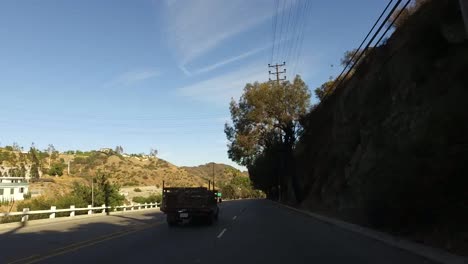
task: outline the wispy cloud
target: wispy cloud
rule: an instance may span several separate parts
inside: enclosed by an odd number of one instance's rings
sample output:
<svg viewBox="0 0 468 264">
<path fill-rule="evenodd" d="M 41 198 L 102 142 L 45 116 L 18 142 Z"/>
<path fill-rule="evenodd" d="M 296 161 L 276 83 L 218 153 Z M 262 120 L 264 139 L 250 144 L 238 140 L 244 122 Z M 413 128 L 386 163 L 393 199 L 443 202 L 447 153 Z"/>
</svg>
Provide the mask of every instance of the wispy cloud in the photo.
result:
<svg viewBox="0 0 468 264">
<path fill-rule="evenodd" d="M 246 0 L 232 0 L 228 1 L 210 0 L 195 0 L 193 1 L 166 1 L 167 14 L 166 16 L 168 38 L 175 50 L 180 68 L 186 72 L 191 73 L 185 68 L 188 64 L 202 55 L 215 48 L 228 39 L 240 33 L 245 32 L 257 25 L 272 17 L 276 11 L 274 8 L 264 8 L 271 5 L 271 1 L 267 0 L 258 0 L 254 1 Z"/>
<path fill-rule="evenodd" d="M 187 86 L 180 88 L 176 91 L 178 95 L 191 98 L 198 101 L 213 103 L 226 106 L 229 102 L 231 98 L 239 98 L 246 83 L 258 81 L 266 81 L 268 76 L 265 65 L 263 63 L 259 62 L 230 73 L 209 79 Z"/>
<path fill-rule="evenodd" d="M 200 69 L 192 73 L 195 74 L 199 74 L 209 72 L 218 68 L 234 62 L 251 56 L 255 54 L 268 48 L 270 46 L 265 46 L 263 47 L 254 49 L 236 56 L 229 58 L 206 67 Z"/>
<path fill-rule="evenodd" d="M 145 69 L 143 70 L 136 70 L 123 73 L 112 80 L 108 82 L 104 85 L 105 87 L 124 86 L 132 85 L 133 84 L 149 79 L 156 77 L 160 75 L 160 71 L 156 69 Z"/>
</svg>

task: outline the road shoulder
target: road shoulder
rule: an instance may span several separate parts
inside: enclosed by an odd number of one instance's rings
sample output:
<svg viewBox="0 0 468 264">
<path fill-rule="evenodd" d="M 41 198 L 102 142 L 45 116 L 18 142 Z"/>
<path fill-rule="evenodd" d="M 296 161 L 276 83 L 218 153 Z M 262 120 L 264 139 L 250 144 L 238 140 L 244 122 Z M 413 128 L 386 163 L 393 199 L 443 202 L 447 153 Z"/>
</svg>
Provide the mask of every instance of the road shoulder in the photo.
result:
<svg viewBox="0 0 468 264">
<path fill-rule="evenodd" d="M 418 255 L 435 262 L 444 263 L 463 264 L 468 262 L 468 258 L 452 254 L 443 250 L 431 247 L 392 236 L 388 234 L 350 223 L 328 217 L 282 204 L 278 204 L 281 206 L 294 211 L 307 215 L 325 223 L 371 238 L 392 246 L 412 253 Z"/>
</svg>

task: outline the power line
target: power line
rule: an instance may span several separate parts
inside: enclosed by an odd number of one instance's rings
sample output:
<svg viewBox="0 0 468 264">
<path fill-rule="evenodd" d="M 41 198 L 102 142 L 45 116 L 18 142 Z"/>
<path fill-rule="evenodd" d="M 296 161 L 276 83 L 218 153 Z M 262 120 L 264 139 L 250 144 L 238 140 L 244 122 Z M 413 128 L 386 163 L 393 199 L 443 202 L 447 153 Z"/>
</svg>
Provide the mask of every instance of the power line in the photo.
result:
<svg viewBox="0 0 468 264">
<path fill-rule="evenodd" d="M 296 69 L 299 62 L 302 49 L 303 41 L 304 41 L 305 29 L 307 25 L 307 13 L 308 13 L 311 6 L 311 1 L 306 1 L 306 3 L 304 7 L 303 17 L 301 26 L 298 37 L 298 41 L 296 51 L 296 57 L 294 61 L 294 66 L 292 72 L 294 76 L 296 73 Z"/>
<path fill-rule="evenodd" d="M 284 13 L 285 5 L 285 0 L 282 1 L 281 16 L 280 28 L 279 39 L 280 43 L 279 43 L 278 47 L 276 60 L 281 60 L 280 55 L 281 55 L 280 50 L 281 52 L 281 46 L 283 45 L 279 44 L 283 42 L 283 33 L 284 17 L 285 11 Z"/>
<path fill-rule="evenodd" d="M 292 39 L 291 42 L 290 48 L 291 47 L 288 51 L 287 58 L 286 56 L 286 61 L 290 62 L 290 56 L 292 55 L 291 53 L 296 43 L 294 41 L 296 37 L 296 32 L 298 32 L 297 27 L 296 27 L 298 22 L 300 21 L 300 15 L 301 15 L 306 3 L 306 2 L 303 1 L 302 4 L 302 9 L 300 3 L 297 4 L 296 8 L 296 12 L 293 18 L 293 22 L 292 31 L 293 31 L 291 39 Z"/>
<path fill-rule="evenodd" d="M 273 63 L 274 54 L 275 48 L 276 36 L 277 22 L 278 18 L 278 14 L 279 0 L 276 0 L 276 15 L 274 17 L 273 35 L 273 39 L 272 52 L 270 62 Z"/>
<path fill-rule="evenodd" d="M 338 81 L 346 70 L 349 65 L 351 65 L 352 61 L 354 61 L 354 59 L 359 52 L 359 51 L 375 28 L 380 20 L 386 12 L 387 10 L 390 6 L 393 1 L 394 0 L 390 0 L 389 2 L 378 18 L 373 25 L 370 30 L 365 37 L 353 54 L 351 58 L 345 66 L 340 74 L 337 78 Z"/>
<path fill-rule="evenodd" d="M 380 43 L 383 38 L 393 26 L 396 21 L 405 10 L 407 6 L 408 6 L 411 1 L 412 0 L 407 0 L 407 1 L 403 7 L 401 8 L 399 12 L 395 17 L 392 22 L 388 25 L 386 30 L 385 31 L 381 36 L 376 43 L 374 47 L 375 47 Z"/>
<path fill-rule="evenodd" d="M 302 34 L 303 26 L 305 18 L 306 13 L 306 9 L 308 5 L 308 1 L 304 1 L 302 6 L 300 10 L 297 27 L 297 32 L 295 35 L 295 42 L 293 46 L 292 45 L 291 58 L 288 60 L 290 61 L 290 65 L 294 65 L 296 64 L 297 56 L 298 58 L 297 52 Z"/>
<path fill-rule="evenodd" d="M 366 46 L 360 54 L 358 50 L 357 54 L 358 52 L 359 54 L 357 58 L 354 62 L 350 60 L 343 71 L 342 72 L 338 77 L 337 80 L 336 78 L 337 83 L 333 88 L 332 90 L 336 90 L 340 85 L 347 77 L 353 69 L 358 63 L 369 48 L 373 41 L 381 31 L 385 24 L 389 20 L 391 16 L 395 11 L 397 7 L 398 7 L 402 0 L 397 0 L 397 3 L 393 6 L 391 10 L 387 15 L 384 21 L 381 22 L 381 24 L 370 40 L 368 42 Z M 341 76 L 348 65 L 352 65 L 351 66 L 344 76 L 341 79 Z M 328 98 L 328 93 L 327 95 L 326 93 L 324 98 Z M 375 23 L 378 23 L 378 19 L 377 22 Z"/>
<path fill-rule="evenodd" d="M 290 25 L 292 9 L 293 4 L 291 2 L 287 5 L 289 5 L 288 14 L 288 18 L 286 24 L 286 30 L 284 43 L 283 53 L 281 53 L 281 57 L 284 61 L 286 58 L 286 56 L 289 44 L 288 46 L 289 39 L 288 34 L 290 31 Z"/>
</svg>

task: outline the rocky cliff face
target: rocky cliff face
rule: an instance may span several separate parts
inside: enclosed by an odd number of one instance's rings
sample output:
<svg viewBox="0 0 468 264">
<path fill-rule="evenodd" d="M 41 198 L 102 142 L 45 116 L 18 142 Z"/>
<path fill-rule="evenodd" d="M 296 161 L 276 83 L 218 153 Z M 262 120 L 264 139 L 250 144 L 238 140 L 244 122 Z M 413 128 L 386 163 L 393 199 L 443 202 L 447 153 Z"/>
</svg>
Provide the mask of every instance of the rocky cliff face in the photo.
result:
<svg viewBox="0 0 468 264">
<path fill-rule="evenodd" d="M 317 206 L 338 212 L 349 213 L 371 225 L 379 226 L 410 227 L 417 225 L 431 227 L 445 215 L 462 211 L 466 215 L 466 197 L 468 180 L 468 43 L 466 39 L 461 15 L 457 0 L 431 1 L 417 12 L 382 45 L 369 54 L 350 80 L 309 114 L 304 121 L 305 132 L 296 149 L 296 172 L 302 182 L 306 196 L 302 206 L 312 208 Z"/>
</svg>

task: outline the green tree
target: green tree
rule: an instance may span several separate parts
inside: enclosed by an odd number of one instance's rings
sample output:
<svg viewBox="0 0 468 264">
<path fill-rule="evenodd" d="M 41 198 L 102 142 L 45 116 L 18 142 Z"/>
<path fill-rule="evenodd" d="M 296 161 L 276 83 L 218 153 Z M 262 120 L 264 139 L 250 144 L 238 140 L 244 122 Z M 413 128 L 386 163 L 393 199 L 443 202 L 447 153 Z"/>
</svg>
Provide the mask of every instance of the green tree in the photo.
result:
<svg viewBox="0 0 468 264">
<path fill-rule="evenodd" d="M 283 170 L 285 170 L 291 162 L 293 148 L 301 129 L 299 122 L 300 117 L 307 113 L 310 103 L 310 93 L 307 86 L 299 76 L 296 76 L 292 83 L 288 81 L 284 81 L 279 84 L 275 82 L 256 83 L 246 85 L 243 93 L 238 102 L 232 100 L 230 106 L 232 125 L 226 124 L 225 131 L 228 141 L 228 154 L 231 159 L 237 163 L 249 167 L 249 172 L 255 164 L 256 159 L 269 147 L 275 145 L 279 145 L 282 153 L 279 161 L 284 164 Z M 293 175 L 293 190 L 296 195 L 296 198 L 300 199 L 300 188 L 297 180 Z M 270 180 L 273 181 L 272 176 Z"/>
<path fill-rule="evenodd" d="M 48 154 L 48 166 L 50 169 L 51 165 L 51 159 L 53 158 L 52 156 L 55 151 L 56 151 L 54 146 L 51 144 L 49 144 L 47 149 L 46 150 Z"/>
<path fill-rule="evenodd" d="M 22 147 L 21 148 L 17 142 L 13 142 L 12 146 L 12 150 L 15 151 L 21 151 Z"/>
<path fill-rule="evenodd" d="M 49 169 L 48 172 L 49 175 L 60 176 L 64 175 L 63 174 L 63 171 L 66 165 L 62 163 L 53 163 Z"/>
<path fill-rule="evenodd" d="M 123 195 L 119 194 L 120 186 L 113 184 L 108 181 L 108 177 L 105 173 L 98 172 L 92 180 L 95 182 L 94 187 L 94 205 L 100 205 L 104 204 L 108 205 L 113 206 L 121 205 L 125 199 Z M 92 191 L 91 186 L 75 182 L 71 194 L 74 196 L 81 198 L 87 204 L 92 204 Z"/>
<path fill-rule="evenodd" d="M 299 118 L 306 113 L 310 103 L 310 94 L 306 84 L 302 80 L 298 75 L 291 84 L 288 80 L 279 84 L 271 82 L 247 84 L 244 89 L 244 92 L 238 103 L 232 100 L 230 106 L 231 117 L 233 125 L 225 124 L 225 133 L 229 141 L 228 152 L 230 158 L 239 164 L 246 166 L 252 165 L 256 158 L 268 144 L 275 141 L 279 141 L 287 146 L 291 149 L 295 142 L 297 134 L 300 129 Z"/>
<path fill-rule="evenodd" d="M 346 67 L 349 63 L 349 67 L 350 66 L 357 63 L 358 62 L 358 58 L 363 54 L 363 50 L 360 50 L 354 49 L 352 50 L 346 51 L 340 61 L 341 65 L 344 67 Z M 363 57 L 366 55 L 365 53 Z M 368 53 L 368 51 L 365 52 Z M 357 53 L 356 54 L 356 55 L 353 54 Z M 363 59 L 362 57 L 361 60 Z"/>
<path fill-rule="evenodd" d="M 355 73 L 355 68 L 349 72 L 349 73 L 338 77 L 340 78 L 333 79 L 330 76 L 330 80 L 322 84 L 321 86 L 314 89 L 314 93 L 317 98 L 320 102 L 326 97 L 332 94 L 337 87 L 336 86 L 340 81 L 338 80 L 347 80 Z M 340 61 L 341 65 L 349 70 L 351 66 L 357 67 L 364 59 L 366 55 L 370 52 L 371 49 L 369 49 L 365 52 L 362 50 L 353 49 L 353 50 L 346 51 Z M 360 58 L 358 57 L 363 56 Z"/>
<path fill-rule="evenodd" d="M 29 153 L 28 152 L 32 165 L 31 163 L 31 168 L 30 175 L 31 173 L 31 178 L 36 179 L 38 179 L 40 176 L 39 171 L 40 167 L 40 163 L 38 158 L 37 155 L 37 150 L 33 147 L 31 147 Z"/>
<path fill-rule="evenodd" d="M 229 184 L 224 186 L 223 186 L 220 191 L 221 191 L 223 197 L 229 199 L 235 198 L 235 190 L 233 186 Z"/>
<path fill-rule="evenodd" d="M 150 151 L 149 156 L 156 158 L 158 154 L 158 150 L 155 148 L 151 148 Z"/>
<path fill-rule="evenodd" d="M 243 188 L 251 188 L 251 182 L 249 178 L 247 177 L 240 176 L 236 176 L 231 180 L 231 184 Z"/>
<path fill-rule="evenodd" d="M 6 147 L 5 145 L 5 150 L 10 151 L 14 151 L 14 150 L 13 146 L 11 146 L 7 145 Z"/>
<path fill-rule="evenodd" d="M 319 87 L 314 90 L 315 96 L 321 101 L 327 96 L 331 94 L 334 90 L 336 82 L 333 80 L 331 80 L 324 83 Z"/>
</svg>

